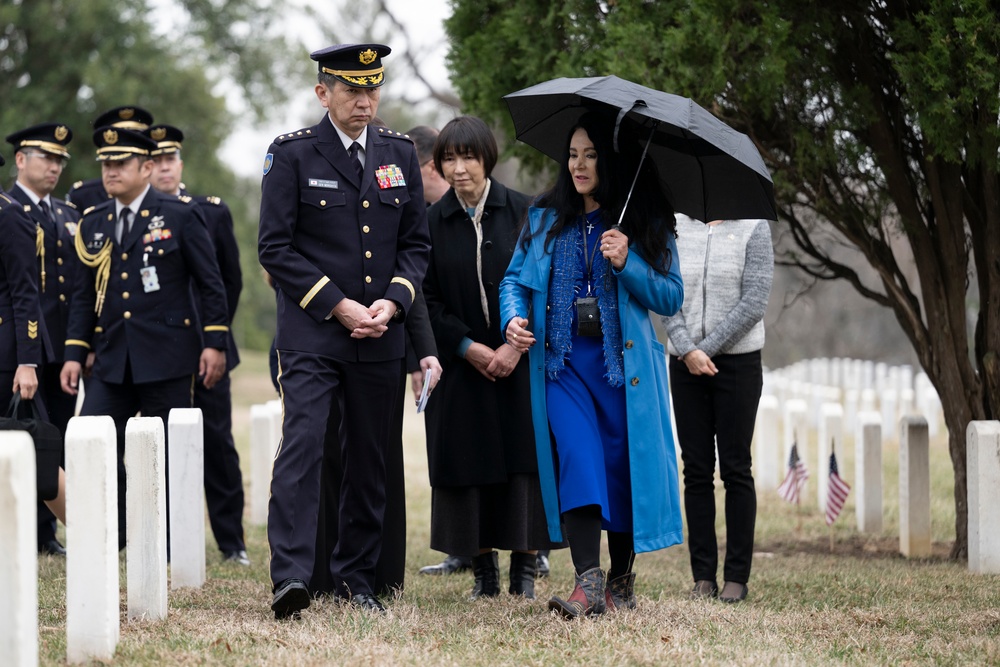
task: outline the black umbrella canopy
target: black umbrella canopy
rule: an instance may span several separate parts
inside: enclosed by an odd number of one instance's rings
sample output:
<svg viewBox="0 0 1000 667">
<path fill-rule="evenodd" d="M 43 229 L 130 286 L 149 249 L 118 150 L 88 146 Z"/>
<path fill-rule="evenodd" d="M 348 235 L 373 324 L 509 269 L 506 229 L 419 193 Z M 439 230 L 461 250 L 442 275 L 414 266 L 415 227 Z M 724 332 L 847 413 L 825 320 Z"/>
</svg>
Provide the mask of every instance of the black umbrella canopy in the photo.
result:
<svg viewBox="0 0 1000 667">
<path fill-rule="evenodd" d="M 568 130 L 588 111 L 605 114 L 611 124 L 620 123 L 620 147 L 625 147 L 624 142 L 633 142 L 638 153 L 649 142 L 647 158 L 655 163 L 664 192 L 676 210 L 699 220 L 762 218 L 772 220 L 778 219 L 771 178 L 760 154 L 747 136 L 734 130 L 688 98 L 659 91 L 613 76 L 554 79 L 505 96 L 518 139 L 560 162 L 565 161 Z"/>
</svg>

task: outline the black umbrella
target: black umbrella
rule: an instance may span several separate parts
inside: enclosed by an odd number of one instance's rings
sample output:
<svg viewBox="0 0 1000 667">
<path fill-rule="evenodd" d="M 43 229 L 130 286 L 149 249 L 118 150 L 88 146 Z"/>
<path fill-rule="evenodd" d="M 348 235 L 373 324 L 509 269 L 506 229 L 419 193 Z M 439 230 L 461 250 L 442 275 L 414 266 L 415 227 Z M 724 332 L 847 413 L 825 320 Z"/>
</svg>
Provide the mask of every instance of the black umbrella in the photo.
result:
<svg viewBox="0 0 1000 667">
<path fill-rule="evenodd" d="M 615 142 L 621 136 L 627 136 L 654 161 L 665 193 L 676 210 L 699 220 L 763 218 L 777 220 L 771 177 L 757 149 L 746 135 L 734 130 L 688 98 L 654 90 L 614 76 L 554 79 L 505 96 L 518 139 L 560 162 L 566 159 L 567 131 L 588 111 L 604 113 L 615 126 Z"/>
</svg>

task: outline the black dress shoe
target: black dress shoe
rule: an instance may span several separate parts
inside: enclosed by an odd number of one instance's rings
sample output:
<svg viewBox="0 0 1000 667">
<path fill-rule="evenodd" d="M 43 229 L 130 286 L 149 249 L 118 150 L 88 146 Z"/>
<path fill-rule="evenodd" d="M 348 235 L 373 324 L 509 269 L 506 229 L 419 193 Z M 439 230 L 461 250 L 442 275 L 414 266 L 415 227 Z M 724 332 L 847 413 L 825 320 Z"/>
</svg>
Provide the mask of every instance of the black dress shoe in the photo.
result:
<svg viewBox="0 0 1000 667">
<path fill-rule="evenodd" d="M 223 553 L 223 561 L 235 563 L 244 566 L 250 566 L 251 563 L 245 550 L 239 550 L 237 551 L 229 551 Z"/>
<path fill-rule="evenodd" d="M 733 604 L 743 601 L 746 597 L 748 593 L 748 588 L 746 584 L 735 582 L 726 582 L 718 598 L 721 602 Z"/>
<path fill-rule="evenodd" d="M 420 568 L 419 573 L 427 575 L 448 575 L 469 570 L 472 568 L 472 558 L 466 557 L 448 555 L 441 563 Z"/>
<path fill-rule="evenodd" d="M 38 545 L 38 553 L 43 555 L 66 556 L 66 550 L 57 539 L 54 538 Z"/>
<path fill-rule="evenodd" d="M 274 612 L 276 619 L 299 618 L 301 610 L 310 607 L 311 598 L 307 585 L 302 579 L 292 578 L 283 581 L 276 587 L 271 607 Z"/>
<path fill-rule="evenodd" d="M 387 610 L 374 595 L 367 593 L 360 593 L 351 596 L 349 599 L 342 598 L 343 602 L 349 603 L 353 607 L 364 610 L 375 612 L 382 614 L 386 614 Z"/>
</svg>

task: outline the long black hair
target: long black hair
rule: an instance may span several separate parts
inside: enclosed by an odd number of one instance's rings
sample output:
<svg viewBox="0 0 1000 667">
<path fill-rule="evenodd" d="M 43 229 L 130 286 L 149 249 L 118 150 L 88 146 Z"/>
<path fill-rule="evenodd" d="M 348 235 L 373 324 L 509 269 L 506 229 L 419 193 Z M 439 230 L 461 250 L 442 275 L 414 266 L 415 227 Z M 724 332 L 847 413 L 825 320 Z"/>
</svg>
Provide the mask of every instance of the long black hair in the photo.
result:
<svg viewBox="0 0 1000 667">
<path fill-rule="evenodd" d="M 588 111 L 571 127 L 567 135 L 566 146 L 555 185 L 539 197 L 534 206 L 555 209 L 557 220 L 546 235 L 545 244 L 549 246 L 568 224 L 575 224 L 583 212 L 583 196 L 576 191 L 568 164 L 570 143 L 573 135 L 578 129 L 584 129 L 593 143 L 598 156 L 597 165 L 598 184 L 591 196 L 602 207 L 601 219 L 605 229 L 617 224 L 641 155 L 636 137 L 623 128 L 619 142 L 623 149 L 621 153 L 615 152 L 613 145 L 613 119 Z M 676 234 L 676 222 L 673 208 L 660 188 L 655 166 L 648 158 L 643 163 L 622 223 L 622 231 L 639 249 L 642 255 L 656 271 L 666 275 L 672 260 L 668 247 L 668 234 Z M 534 239 L 527 235 L 522 242 L 527 245 Z"/>
</svg>

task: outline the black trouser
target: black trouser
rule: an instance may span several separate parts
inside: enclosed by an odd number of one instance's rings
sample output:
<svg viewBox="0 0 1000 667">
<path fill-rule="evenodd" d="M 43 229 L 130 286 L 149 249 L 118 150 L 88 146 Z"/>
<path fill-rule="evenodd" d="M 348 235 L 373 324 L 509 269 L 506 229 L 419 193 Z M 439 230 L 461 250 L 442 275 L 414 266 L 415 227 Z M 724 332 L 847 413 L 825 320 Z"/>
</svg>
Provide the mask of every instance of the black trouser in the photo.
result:
<svg viewBox="0 0 1000 667">
<path fill-rule="evenodd" d="M 39 389 L 36 395 L 36 402 L 40 399 L 48 413 L 48 421 L 57 427 L 64 439 L 67 425 L 75 410 L 76 396 L 69 395 L 62 391 L 59 377 L 62 367 L 61 363 L 45 364 L 39 378 Z M 40 547 L 56 538 L 56 520 L 54 515 L 43 502 L 39 501 L 37 508 L 38 536 L 38 543 Z M 65 461 L 61 460 L 59 464 L 65 468 Z"/>
<path fill-rule="evenodd" d="M 727 543 L 724 570 L 724 581 L 745 583 L 749 580 L 753 550 L 756 509 L 756 494 L 751 469 L 751 447 L 757 408 L 763 386 L 760 351 L 743 354 L 721 355 L 711 358 L 719 371 L 715 376 L 692 376 L 684 363 L 675 357 L 670 360 L 671 391 L 683 464 L 685 510 L 688 526 L 691 563 L 694 580 L 715 580 L 718 564 L 718 549 L 715 531 L 716 512 L 714 490 L 715 452 L 718 447 L 720 473 L 725 489 L 725 503 Z"/>
<path fill-rule="evenodd" d="M 232 412 L 230 376 L 228 372 L 210 389 L 206 389 L 200 380 L 195 382 L 194 407 L 202 409 L 204 429 L 204 485 L 210 524 L 219 549 L 225 553 L 244 550 L 245 546 L 242 521 L 244 509 L 244 493 L 239 458 L 232 435 Z"/>
<path fill-rule="evenodd" d="M 337 541 L 328 563 L 336 594 L 343 596 L 375 592 L 375 571 L 381 548 L 385 502 L 385 464 L 391 423 L 399 385 L 400 361 L 349 363 L 309 353 L 279 350 L 280 378 L 283 413 L 282 439 L 273 466 L 267 531 L 271 553 L 270 570 L 274 586 L 291 577 L 309 581 L 314 569 L 323 454 L 328 421 L 332 414 L 340 417 L 342 471 Z"/>
<path fill-rule="evenodd" d="M 126 472 L 124 460 L 125 448 L 125 433 L 128 420 L 139 412 L 145 417 L 160 417 L 163 423 L 165 442 L 165 473 L 169 470 L 168 443 L 169 439 L 168 419 L 171 408 L 192 408 L 193 376 L 189 375 L 163 381 L 144 383 L 135 383 L 130 380 L 130 369 L 126 368 L 126 380 L 123 384 L 107 383 L 93 376 L 85 380 L 85 396 L 80 415 L 91 416 L 109 415 L 113 418 L 117 433 L 118 473 L 118 505 L 119 549 L 124 548 L 126 541 Z M 169 483 L 165 486 L 168 515 L 167 524 L 168 550 L 169 555 Z"/>
</svg>

